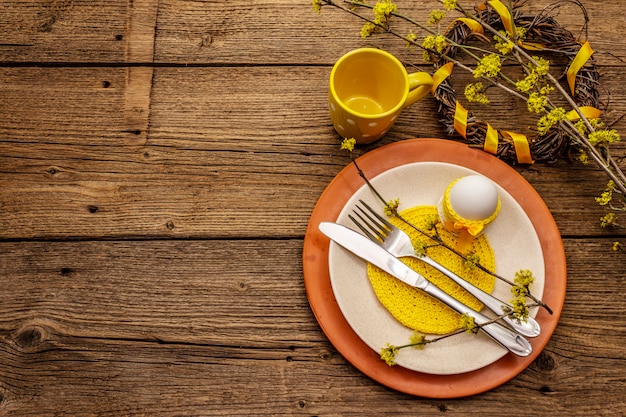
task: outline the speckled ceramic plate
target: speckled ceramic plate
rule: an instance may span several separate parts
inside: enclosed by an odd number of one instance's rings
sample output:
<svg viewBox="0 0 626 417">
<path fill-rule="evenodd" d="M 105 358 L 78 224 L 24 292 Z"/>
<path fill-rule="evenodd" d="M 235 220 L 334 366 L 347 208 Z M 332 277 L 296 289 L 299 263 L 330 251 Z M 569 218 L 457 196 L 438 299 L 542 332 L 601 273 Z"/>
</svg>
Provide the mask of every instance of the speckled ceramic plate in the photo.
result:
<svg viewBox="0 0 626 417">
<path fill-rule="evenodd" d="M 455 142 L 435 139 L 412 139 L 384 146 L 362 156 L 357 162 L 369 179 L 390 198 L 400 198 L 404 207 L 434 203 L 447 183 L 456 177 L 475 172 L 485 175 L 498 185 L 503 199 L 503 210 L 486 233 L 496 252 L 497 272 L 509 273 L 524 268 L 532 269 L 540 279 L 535 292 L 543 290 L 543 299 L 553 310 L 553 316 L 541 308 L 536 317 L 542 328 L 542 335 L 531 340 L 534 352 L 525 359 L 508 353 L 484 336 L 455 337 L 446 344 L 431 346 L 415 355 L 398 356 L 399 366 L 389 367 L 378 356 L 379 349 L 387 342 L 398 344 L 410 335 L 410 330 L 404 329 L 376 302 L 364 272 L 365 264 L 352 255 L 333 245 L 317 230 L 321 221 L 338 221 L 348 225 L 345 212 L 357 197 L 375 202 L 363 185 L 363 181 L 352 165 L 347 166 L 329 185 L 320 198 L 312 214 L 304 243 L 303 260 L 305 285 L 312 309 L 324 332 L 340 353 L 356 367 L 375 380 L 394 389 L 416 395 L 438 398 L 460 397 L 479 393 L 500 385 L 517 375 L 533 361 L 548 341 L 556 326 L 564 301 L 566 278 L 565 257 L 559 232 L 549 211 L 536 191 L 513 169 L 495 157 Z M 359 291 L 365 313 L 347 292 Z M 508 251 L 524 252 L 525 261 L 522 256 L 511 257 Z M 358 315 L 367 314 L 371 320 L 359 321 Z M 424 179 L 413 182 L 410 177 L 419 177 Z M 497 287 L 494 292 L 498 295 L 503 289 Z M 346 275 L 347 268 L 354 272 Z"/>
<path fill-rule="evenodd" d="M 387 342 L 398 347 L 407 343 L 413 331 L 400 324 L 380 303 L 367 279 L 367 263 L 331 241 L 329 253 L 329 273 L 334 294 L 342 313 L 354 331 L 372 350 L 379 351 Z M 530 290 L 541 299 L 544 283 L 544 260 L 538 236 L 530 220 L 522 208 L 504 188 L 497 186 L 501 201 L 501 210 L 497 218 L 486 230 L 485 234 L 492 247 L 496 261 L 496 272 L 503 277 L 514 277 L 515 272 L 525 268 L 533 271 L 535 282 Z M 435 374 L 457 374 L 475 370 L 494 362 L 506 354 L 507 350 L 481 332 L 476 335 L 463 334 L 443 340 L 423 350 L 401 349 L 396 359 L 397 364 L 411 370 Z M 400 198 L 400 210 L 420 205 L 435 206 L 451 181 L 477 172 L 455 164 L 436 162 L 416 162 L 398 166 L 376 176 L 370 182 L 388 200 Z M 347 217 L 361 198 L 372 207 L 377 207 L 382 215 L 382 206 L 367 185 L 363 185 L 347 202 L 336 221 L 349 227 L 356 228 Z M 509 285 L 498 280 L 492 294 L 502 300 L 507 301 L 511 298 Z"/>
</svg>

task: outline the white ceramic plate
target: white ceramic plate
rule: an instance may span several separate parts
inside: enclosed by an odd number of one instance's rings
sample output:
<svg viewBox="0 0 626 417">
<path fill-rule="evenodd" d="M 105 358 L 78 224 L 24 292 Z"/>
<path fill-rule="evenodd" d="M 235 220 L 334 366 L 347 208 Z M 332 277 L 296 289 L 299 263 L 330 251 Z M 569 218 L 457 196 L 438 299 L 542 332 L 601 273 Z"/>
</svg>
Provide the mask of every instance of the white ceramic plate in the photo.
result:
<svg viewBox="0 0 626 417">
<path fill-rule="evenodd" d="M 400 324 L 379 302 L 369 282 L 364 261 L 332 242 L 329 249 L 329 272 L 332 289 L 342 314 L 357 335 L 372 349 L 377 352 L 388 343 L 398 346 L 407 343 L 413 331 Z M 520 205 L 502 186 L 496 183 L 502 202 L 500 213 L 485 233 L 494 251 L 497 273 L 512 280 L 515 273 L 521 269 L 530 269 L 536 278 L 531 291 L 536 297 L 542 297 L 545 280 L 545 268 L 541 245 L 532 223 Z M 481 332 L 477 334 L 460 334 L 427 346 L 424 350 L 402 349 L 397 357 L 397 364 L 410 370 L 439 375 L 459 374 L 476 370 L 493 363 L 509 352 Z M 387 201 L 400 198 L 400 210 L 420 205 L 436 205 L 449 183 L 457 178 L 478 173 L 462 166 L 441 162 L 416 162 L 392 168 L 369 180 Z M 382 212 L 382 204 L 365 184 L 347 201 L 336 222 L 357 229 L 347 217 L 360 198 Z M 508 284 L 497 280 L 493 295 L 504 301 L 509 301 L 511 297 Z M 531 309 L 531 315 L 535 317 L 536 309 Z"/>
</svg>

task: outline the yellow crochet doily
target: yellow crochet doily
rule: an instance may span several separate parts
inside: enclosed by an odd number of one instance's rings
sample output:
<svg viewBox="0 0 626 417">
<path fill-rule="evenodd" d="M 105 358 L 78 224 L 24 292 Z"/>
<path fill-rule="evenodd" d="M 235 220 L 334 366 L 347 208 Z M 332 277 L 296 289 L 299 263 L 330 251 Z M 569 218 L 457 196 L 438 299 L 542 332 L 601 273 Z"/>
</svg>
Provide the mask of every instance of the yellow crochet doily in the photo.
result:
<svg viewBox="0 0 626 417">
<path fill-rule="evenodd" d="M 400 323 L 409 328 L 427 334 L 445 334 L 460 328 L 460 315 L 444 304 L 421 291 L 402 282 L 369 263 L 368 268 L 368 276 L 375 293 L 382 304 Z M 495 277 L 475 267 L 467 267 L 464 260 L 441 246 L 427 248 L 427 255 L 457 274 L 488 293 L 492 293 L 495 283 Z M 480 311 L 483 307 L 481 303 L 452 280 L 430 266 L 417 259 L 405 257 L 401 260 L 446 292 L 473 309 Z M 407 221 L 422 230 L 426 230 L 433 219 L 439 219 L 436 206 L 416 206 L 400 213 Z M 495 271 L 495 261 L 493 252 L 485 235 L 474 239 L 470 251 L 479 257 L 481 265 L 491 271 Z M 435 243 L 396 218 L 390 218 L 389 221 L 409 234 L 415 246 L 422 244 L 431 245 Z M 455 246 L 457 237 L 442 227 L 438 227 L 439 234 L 443 241 L 451 247 Z"/>
</svg>

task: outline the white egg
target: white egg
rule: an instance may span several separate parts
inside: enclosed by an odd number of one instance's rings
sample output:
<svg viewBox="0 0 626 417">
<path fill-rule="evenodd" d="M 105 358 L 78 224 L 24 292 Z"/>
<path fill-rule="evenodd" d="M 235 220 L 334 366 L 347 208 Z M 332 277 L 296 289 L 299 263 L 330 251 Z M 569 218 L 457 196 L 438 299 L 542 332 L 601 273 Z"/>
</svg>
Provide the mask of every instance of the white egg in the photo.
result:
<svg viewBox="0 0 626 417">
<path fill-rule="evenodd" d="M 483 220 L 492 216 L 496 209 L 498 204 L 498 192 L 494 183 L 485 177 L 478 175 L 469 175 L 456 182 L 450 190 L 449 201 L 453 209 L 459 216 L 468 220 Z"/>
</svg>

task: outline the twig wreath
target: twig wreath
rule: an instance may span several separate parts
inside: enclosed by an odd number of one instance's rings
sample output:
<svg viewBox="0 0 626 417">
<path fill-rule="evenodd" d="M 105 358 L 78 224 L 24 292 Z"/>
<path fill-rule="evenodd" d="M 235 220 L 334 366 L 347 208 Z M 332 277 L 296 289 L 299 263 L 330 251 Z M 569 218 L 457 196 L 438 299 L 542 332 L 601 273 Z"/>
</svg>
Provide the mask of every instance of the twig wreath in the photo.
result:
<svg viewBox="0 0 626 417">
<path fill-rule="evenodd" d="M 472 144 L 494 154 L 510 163 L 528 163 L 533 161 L 551 163 L 563 156 L 570 148 L 571 140 L 562 129 L 552 128 L 546 133 L 530 138 L 511 132 L 495 130 L 488 122 L 478 119 L 458 102 L 450 76 L 453 65 L 440 56 L 454 58 L 460 46 L 472 39 L 485 39 L 482 35 L 482 26 L 473 24 L 469 19 L 458 19 L 451 24 L 444 36 L 452 40 L 443 53 L 434 59 L 436 85 L 433 89 L 433 96 L 439 105 L 438 109 L 448 134 L 458 133 Z M 523 45 L 526 49 L 548 52 L 553 55 L 561 56 L 566 60 L 567 68 L 576 67 L 576 60 L 582 63 L 570 82 L 573 99 L 580 108 L 596 112 L 601 105 L 598 88 L 600 76 L 596 68 L 587 43 L 581 44 L 570 31 L 564 28 L 552 17 L 546 14 L 528 15 L 517 10 L 512 14 L 514 27 L 526 29 L 526 37 Z M 499 30 L 512 30 L 496 9 L 491 7 L 485 7 L 477 10 L 477 18 Z"/>
</svg>

